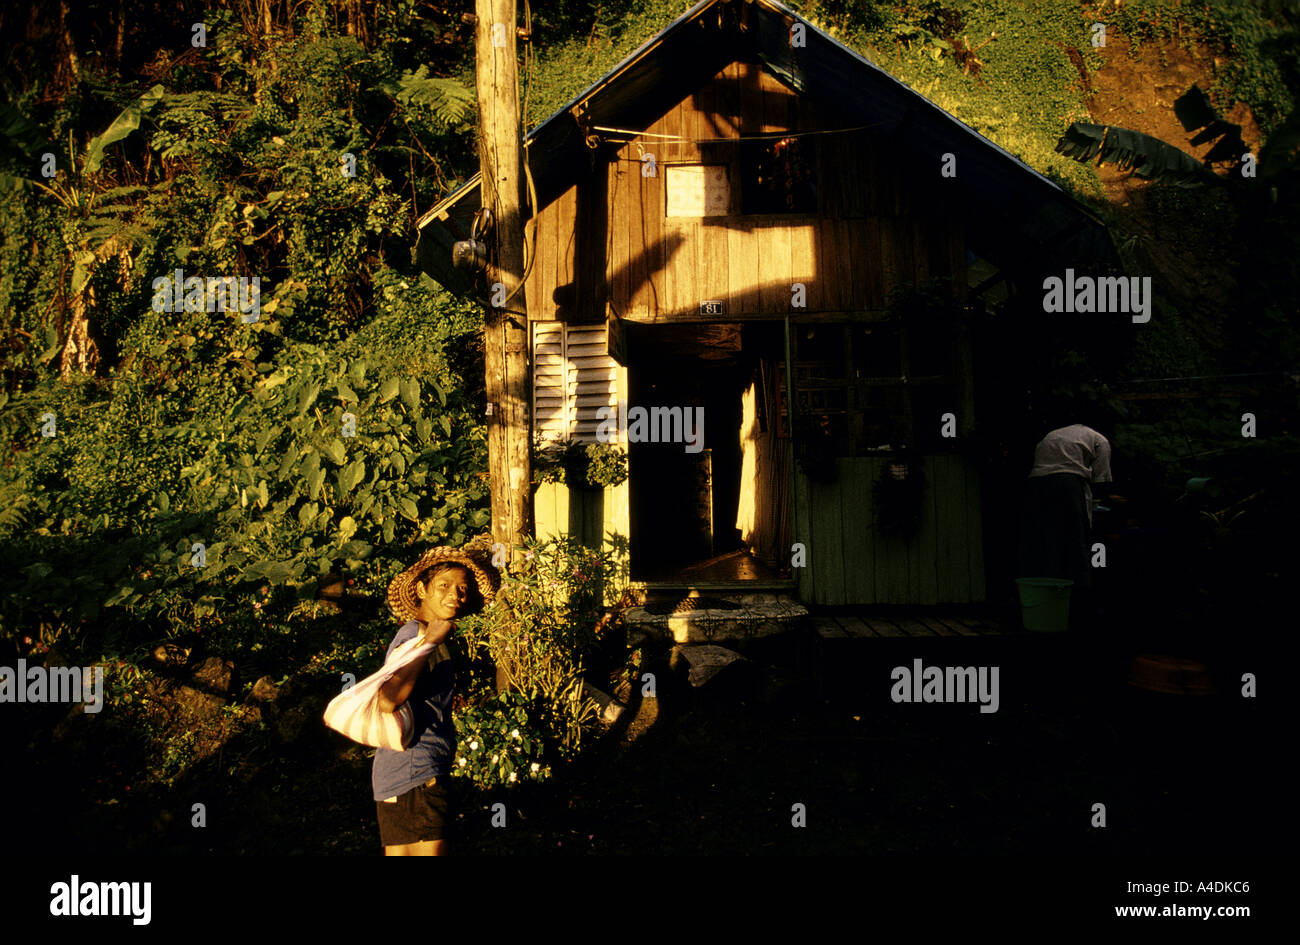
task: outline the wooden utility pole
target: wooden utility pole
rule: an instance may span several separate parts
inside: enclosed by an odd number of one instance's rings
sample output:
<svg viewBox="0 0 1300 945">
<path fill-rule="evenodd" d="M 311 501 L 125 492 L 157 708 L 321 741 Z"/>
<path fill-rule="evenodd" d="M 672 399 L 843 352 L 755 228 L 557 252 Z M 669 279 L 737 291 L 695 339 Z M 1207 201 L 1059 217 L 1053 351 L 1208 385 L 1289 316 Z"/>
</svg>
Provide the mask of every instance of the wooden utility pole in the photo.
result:
<svg viewBox="0 0 1300 945">
<path fill-rule="evenodd" d="M 481 204 L 493 214 L 488 270 L 489 304 L 485 320 L 485 369 L 493 541 L 515 548 L 532 534 L 530 438 L 527 349 L 527 311 L 523 287 L 524 251 L 523 170 L 517 75 L 516 0 L 476 0 L 476 81 L 480 120 Z"/>
</svg>

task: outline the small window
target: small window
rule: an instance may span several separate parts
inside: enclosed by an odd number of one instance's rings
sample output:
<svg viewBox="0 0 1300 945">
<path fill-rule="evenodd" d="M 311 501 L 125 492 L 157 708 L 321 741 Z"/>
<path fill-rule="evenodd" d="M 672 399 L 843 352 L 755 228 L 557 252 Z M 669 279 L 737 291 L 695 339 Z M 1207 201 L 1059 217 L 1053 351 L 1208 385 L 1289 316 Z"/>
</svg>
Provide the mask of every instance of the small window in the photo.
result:
<svg viewBox="0 0 1300 945">
<path fill-rule="evenodd" d="M 805 139 L 794 137 L 777 138 L 767 136 L 742 139 L 740 149 L 742 214 L 815 213 L 819 207 L 812 146 Z"/>
<path fill-rule="evenodd" d="M 727 215 L 730 211 L 730 183 L 727 165 L 666 165 L 666 217 L 702 217 Z"/>
</svg>

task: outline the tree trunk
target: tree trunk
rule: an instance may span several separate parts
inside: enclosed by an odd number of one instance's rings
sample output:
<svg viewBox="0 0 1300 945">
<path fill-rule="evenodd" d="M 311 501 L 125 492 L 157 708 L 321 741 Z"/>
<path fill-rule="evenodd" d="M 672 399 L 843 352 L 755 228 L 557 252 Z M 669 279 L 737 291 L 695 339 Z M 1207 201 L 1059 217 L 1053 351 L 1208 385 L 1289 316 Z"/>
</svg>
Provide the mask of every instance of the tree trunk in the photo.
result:
<svg viewBox="0 0 1300 945">
<path fill-rule="evenodd" d="M 59 7 L 59 23 L 60 37 L 64 47 L 64 52 L 74 83 L 79 81 L 80 75 L 79 63 L 76 52 L 74 39 L 68 25 L 68 16 L 69 12 L 66 0 L 60 0 Z"/>
<path fill-rule="evenodd" d="M 100 361 L 97 346 L 90 336 L 89 327 L 88 309 L 93 306 L 93 289 L 89 286 L 89 275 L 86 286 L 72 298 L 72 320 L 61 356 L 60 369 L 62 379 L 67 380 L 73 373 L 92 374 L 96 372 Z"/>
</svg>

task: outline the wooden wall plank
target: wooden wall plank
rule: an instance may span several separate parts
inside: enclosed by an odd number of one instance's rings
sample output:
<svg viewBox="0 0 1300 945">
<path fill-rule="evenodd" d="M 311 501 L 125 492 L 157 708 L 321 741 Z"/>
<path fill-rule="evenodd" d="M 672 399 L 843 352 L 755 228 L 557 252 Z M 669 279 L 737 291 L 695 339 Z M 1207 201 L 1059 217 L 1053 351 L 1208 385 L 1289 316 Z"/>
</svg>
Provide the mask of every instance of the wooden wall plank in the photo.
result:
<svg viewBox="0 0 1300 945">
<path fill-rule="evenodd" d="M 841 138 L 842 143 L 841 154 L 842 161 L 835 170 L 839 179 L 843 209 L 842 214 L 848 218 L 857 218 L 866 215 L 866 201 L 869 185 L 861 162 L 864 155 L 870 154 L 870 149 L 862 146 L 861 136 L 836 136 Z"/>
<path fill-rule="evenodd" d="M 721 138 L 734 138 L 740 135 L 740 63 L 732 62 L 715 76 L 712 82 L 714 89 L 714 99 L 717 111 L 712 120 L 712 126 L 715 136 Z"/>
<path fill-rule="evenodd" d="M 568 301 L 571 309 L 580 309 L 582 304 L 581 290 L 576 283 L 579 277 L 577 215 L 577 187 L 571 187 L 557 202 L 557 242 L 559 246 L 555 274 L 556 284 L 549 287 L 547 291 L 553 305 L 555 304 L 555 290 L 562 285 L 572 285 Z M 558 317 L 559 310 L 557 305 L 556 312 Z"/>
<path fill-rule="evenodd" d="M 553 201 L 543 212 L 539 229 L 539 250 L 537 262 L 541 268 L 541 282 L 539 287 L 538 312 L 541 318 L 551 320 L 556 317 L 556 308 L 553 295 L 556 284 L 558 258 L 560 251 L 559 246 L 562 230 L 569 230 L 571 226 L 560 227 L 560 219 L 562 214 L 562 199 L 575 189 L 571 187 L 562 198 Z"/>
<path fill-rule="evenodd" d="M 840 512 L 843 518 L 842 539 L 842 553 L 845 575 L 847 603 L 874 603 L 875 586 L 872 550 L 869 534 L 870 519 L 869 496 L 865 483 L 867 464 L 862 458 L 840 459 L 844 485 L 841 495 L 842 505 Z"/>
<path fill-rule="evenodd" d="M 819 483 L 809 483 L 810 518 L 816 545 L 810 547 L 810 559 L 815 559 L 814 584 L 817 602 L 829 605 L 844 604 L 843 591 L 842 564 L 839 543 L 840 536 L 837 518 L 838 508 L 833 487 Z"/>
<path fill-rule="evenodd" d="M 633 283 L 630 248 L 638 236 L 639 222 L 632 219 L 637 202 L 632 199 L 634 181 L 628 171 L 640 171 L 627 163 L 627 148 L 623 148 L 609 168 L 609 216 L 607 248 L 607 280 L 610 291 L 610 309 L 622 316 L 630 311 L 631 290 Z"/>
<path fill-rule="evenodd" d="M 870 309 L 883 309 L 888 301 L 885 286 L 886 278 L 882 261 L 882 251 L 880 217 L 872 215 L 865 218 L 862 223 L 862 234 L 861 253 L 859 257 L 859 265 L 863 272 L 863 293 L 861 297 L 862 307 Z"/>
<path fill-rule="evenodd" d="M 933 503 L 923 497 L 920 528 L 913 549 L 913 565 L 910 574 L 915 595 L 911 600 L 924 605 L 932 605 L 939 602 L 937 580 L 939 538 Z M 936 475 L 935 456 L 924 457 L 923 466 L 927 489 L 932 488 Z"/>
<path fill-rule="evenodd" d="M 826 135 L 817 137 L 818 171 L 818 180 L 823 218 L 837 219 L 842 218 L 845 213 L 842 180 L 843 169 L 848 155 L 846 143 L 842 135 Z"/>
<path fill-rule="evenodd" d="M 530 320 L 541 320 L 542 315 L 539 303 L 543 290 L 543 277 L 540 256 L 548 250 L 542 237 L 543 211 L 535 215 L 535 226 L 530 226 L 527 231 L 534 243 L 534 261 L 527 274 L 525 281 L 525 290 Z"/>
<path fill-rule="evenodd" d="M 761 307 L 764 311 L 781 312 L 790 312 L 791 290 L 791 236 L 788 228 L 777 225 L 757 227 L 760 292 Z"/>
<path fill-rule="evenodd" d="M 757 235 L 754 227 L 737 225 L 726 227 L 728 259 L 728 295 L 730 307 L 729 311 L 738 314 L 751 314 L 761 311 L 759 292 L 758 288 L 760 276 Z"/>
<path fill-rule="evenodd" d="M 800 600 L 813 603 L 825 603 L 815 594 L 814 577 L 817 568 L 816 553 L 816 542 L 809 514 L 808 482 L 805 476 L 797 470 L 797 463 L 794 478 L 794 507 L 792 511 L 793 532 L 792 543 L 803 543 L 807 554 L 807 567 L 791 569 L 795 577 Z"/>
<path fill-rule="evenodd" d="M 681 271 L 683 259 L 689 252 L 692 265 L 694 261 L 694 247 L 685 244 L 687 234 L 681 220 L 661 215 L 662 237 L 665 243 L 662 290 L 657 315 L 678 314 L 678 297 L 681 279 L 688 274 Z M 682 107 L 680 103 L 667 111 L 661 121 L 662 134 L 678 137 L 683 134 Z M 677 160 L 681 154 L 681 147 L 674 143 L 666 143 L 663 147 L 668 159 Z M 659 168 L 660 186 L 666 194 L 667 182 L 667 167 L 662 163 Z"/>
<path fill-rule="evenodd" d="M 638 156 L 635 163 L 625 163 L 626 174 L 618 213 L 612 218 L 612 225 L 625 229 L 627 237 L 624 255 L 627 268 L 625 279 L 625 311 L 639 318 L 649 313 L 649 283 L 651 255 L 647 223 L 645 218 L 649 187 L 653 185 L 654 178 L 643 178 Z M 634 149 L 628 157 L 638 154 Z"/>
<path fill-rule="evenodd" d="M 791 283 L 804 283 L 805 289 L 805 305 L 803 309 L 793 311 L 823 311 L 821 299 L 821 282 L 818 271 L 818 249 L 817 226 L 810 223 L 792 226 L 789 230 L 791 241 Z"/>
<path fill-rule="evenodd" d="M 898 284 L 903 271 L 900 268 L 897 230 L 898 226 L 896 218 L 890 217 L 880 217 L 879 222 L 880 246 L 880 270 L 882 274 L 882 290 L 886 299 Z"/>
<path fill-rule="evenodd" d="M 760 70 L 759 80 L 763 96 L 763 133 L 787 132 L 793 129 L 792 101 L 793 95 L 791 90 L 765 70 Z"/>
<path fill-rule="evenodd" d="M 846 274 L 850 296 L 850 308 L 856 310 L 868 308 L 868 288 L 872 269 L 869 248 L 868 235 L 863 217 L 845 221 L 847 229 L 847 239 L 844 245 L 845 262 L 842 268 Z"/>
<path fill-rule="evenodd" d="M 982 503 L 978 469 L 973 463 L 962 459 L 962 464 L 966 484 L 965 497 L 966 541 L 968 558 L 969 586 L 968 601 L 981 602 L 987 598 L 983 557 L 981 514 Z"/>
<path fill-rule="evenodd" d="M 764 118 L 763 105 L 763 95 L 760 75 L 762 66 L 752 62 L 739 63 L 740 123 L 741 131 L 745 134 L 754 134 L 762 131 Z"/>
<path fill-rule="evenodd" d="M 937 569 L 939 598 L 943 602 L 964 602 L 967 598 L 965 591 L 968 580 L 965 573 L 966 564 L 960 536 L 964 529 L 964 519 L 961 515 L 960 504 L 964 496 L 964 482 L 960 489 L 953 476 L 954 456 L 940 455 L 934 458 L 935 476 L 930 492 L 938 527 Z M 960 561 L 958 555 L 962 551 Z"/>
<path fill-rule="evenodd" d="M 700 300 L 709 299 L 727 300 L 729 295 L 729 238 L 727 227 L 702 224 L 696 228 L 696 246 L 698 295 Z"/>
<path fill-rule="evenodd" d="M 654 316 L 661 312 L 665 296 L 665 276 L 667 249 L 665 243 L 663 170 L 660 166 L 655 177 L 639 177 L 639 193 L 641 205 L 641 221 L 644 233 L 642 248 L 647 282 L 638 291 L 637 311 L 642 311 L 642 299 L 646 313 Z M 637 247 L 633 246 L 630 251 L 635 253 Z"/>
</svg>

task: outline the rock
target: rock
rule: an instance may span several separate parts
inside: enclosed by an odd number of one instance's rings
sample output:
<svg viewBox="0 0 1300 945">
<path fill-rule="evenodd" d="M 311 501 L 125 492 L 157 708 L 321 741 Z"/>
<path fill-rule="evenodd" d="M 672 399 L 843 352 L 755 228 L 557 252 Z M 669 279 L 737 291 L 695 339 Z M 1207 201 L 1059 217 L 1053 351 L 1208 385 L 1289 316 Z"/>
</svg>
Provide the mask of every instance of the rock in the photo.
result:
<svg viewBox="0 0 1300 945">
<path fill-rule="evenodd" d="M 190 648 L 171 643 L 167 643 L 158 646 L 153 652 L 153 659 L 158 663 L 165 666 L 183 666 L 188 660 L 191 652 Z"/>
<path fill-rule="evenodd" d="M 269 675 L 260 678 L 254 683 L 250 696 L 250 701 L 272 703 L 279 697 L 279 690 Z"/>
<path fill-rule="evenodd" d="M 626 707 L 624 705 L 590 684 L 584 683 L 584 694 L 595 701 L 599 707 L 601 720 L 607 723 L 612 723 L 620 717 Z"/>
<path fill-rule="evenodd" d="M 325 600 L 338 601 L 343 599 L 346 593 L 346 585 L 343 575 L 336 573 L 332 573 L 322 576 L 318 580 L 318 597 Z"/>
<path fill-rule="evenodd" d="M 234 663 L 214 656 L 205 659 L 192 674 L 193 681 L 202 685 L 215 692 L 226 694 L 230 692 L 234 674 Z"/>
<path fill-rule="evenodd" d="M 197 720 L 209 719 L 217 715 L 227 702 L 220 697 L 182 684 L 176 688 L 174 695 L 175 703 L 179 711 L 190 718 Z"/>
<path fill-rule="evenodd" d="M 737 663 L 747 664 L 752 672 L 752 664 L 737 652 L 715 645 L 678 645 L 673 647 L 670 653 L 670 665 L 675 672 L 680 672 L 685 669 L 689 683 L 693 688 L 698 689 L 706 685 L 725 669 Z"/>
</svg>

